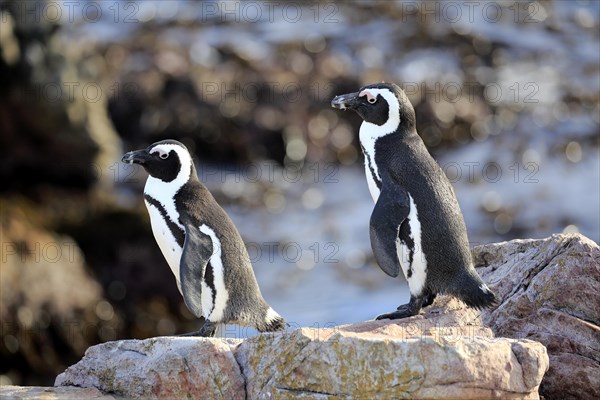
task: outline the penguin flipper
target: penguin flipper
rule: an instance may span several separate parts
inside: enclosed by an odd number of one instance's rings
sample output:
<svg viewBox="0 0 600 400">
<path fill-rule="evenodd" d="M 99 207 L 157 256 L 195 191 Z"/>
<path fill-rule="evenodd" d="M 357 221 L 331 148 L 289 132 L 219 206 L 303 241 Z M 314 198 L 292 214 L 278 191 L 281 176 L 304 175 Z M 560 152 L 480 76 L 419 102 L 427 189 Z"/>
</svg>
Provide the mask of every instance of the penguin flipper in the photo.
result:
<svg viewBox="0 0 600 400">
<path fill-rule="evenodd" d="M 186 305 L 193 314 L 198 317 L 202 317 L 203 315 L 201 304 L 201 282 L 204 278 L 205 270 L 213 252 L 213 247 L 211 239 L 208 235 L 203 234 L 200 229 L 189 223 L 185 225 L 185 239 L 180 264 L 180 279 L 182 294 Z"/>
<path fill-rule="evenodd" d="M 370 237 L 372 249 L 378 264 L 385 273 L 393 277 L 397 277 L 401 269 L 397 252 L 397 241 L 399 232 L 399 228 L 403 221 L 408 217 L 410 209 L 410 202 L 408 193 L 400 187 L 393 185 L 384 185 L 375 206 L 370 219 Z"/>
</svg>

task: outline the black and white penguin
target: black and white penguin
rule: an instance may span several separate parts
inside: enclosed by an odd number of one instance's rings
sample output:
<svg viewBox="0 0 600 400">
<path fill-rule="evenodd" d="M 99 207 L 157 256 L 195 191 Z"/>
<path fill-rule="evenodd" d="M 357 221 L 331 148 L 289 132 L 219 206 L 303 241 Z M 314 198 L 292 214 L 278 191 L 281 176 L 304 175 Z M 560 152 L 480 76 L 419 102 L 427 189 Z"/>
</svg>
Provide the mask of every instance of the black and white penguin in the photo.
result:
<svg viewBox="0 0 600 400">
<path fill-rule="evenodd" d="M 245 245 L 236 227 L 205 186 L 199 181 L 192 158 L 185 145 L 174 140 L 165 140 L 153 144 L 145 149 L 127 153 L 122 157 L 122 162 L 142 165 L 149 174 L 144 190 L 144 198 L 150 217 L 153 234 L 176 279 L 178 287 L 189 310 L 204 322 L 200 330 L 191 334 L 202 336 L 214 336 L 217 324 L 230 323 L 255 327 L 260 332 L 283 330 L 286 324 L 281 316 L 266 303 L 260 292 Z"/>
<path fill-rule="evenodd" d="M 442 170 L 431 156 L 417 133 L 414 109 L 402 89 L 394 84 L 383 83 L 365 86 L 357 92 L 338 96 L 332 100 L 332 106 L 344 110 L 353 110 L 364 120 L 360 128 L 359 138 L 365 158 L 365 169 L 370 193 L 376 204 L 370 218 L 370 239 L 375 258 L 383 271 L 394 278 L 402 270 L 408 282 L 410 293 L 410 303 L 398 307 L 396 311 L 378 316 L 377 319 L 396 319 L 417 315 L 421 308 L 430 305 L 438 294 L 448 294 L 460 299 L 469 306 L 477 308 L 489 307 L 495 303 L 495 296 L 482 280 L 474 269 L 464 220 L 451 184 Z"/>
</svg>

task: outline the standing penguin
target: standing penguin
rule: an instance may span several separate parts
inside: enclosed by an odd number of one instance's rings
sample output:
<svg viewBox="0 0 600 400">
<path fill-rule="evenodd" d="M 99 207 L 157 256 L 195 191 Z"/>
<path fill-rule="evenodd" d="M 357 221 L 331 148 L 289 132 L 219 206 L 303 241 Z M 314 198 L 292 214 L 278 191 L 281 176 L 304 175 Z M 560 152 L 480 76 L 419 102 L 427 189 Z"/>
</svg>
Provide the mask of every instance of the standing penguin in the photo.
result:
<svg viewBox="0 0 600 400">
<path fill-rule="evenodd" d="M 332 106 L 344 110 L 349 109 L 355 111 L 364 120 L 360 128 L 359 138 L 365 158 L 365 169 L 370 192 L 376 204 L 370 219 L 370 239 L 375 258 L 383 271 L 394 278 L 402 270 L 408 282 L 410 293 L 410 303 L 398 307 L 396 311 L 378 316 L 377 319 L 400 319 L 418 314 L 421 308 L 432 304 L 437 294 L 447 294 L 459 298 L 469 306 L 477 308 L 489 307 L 495 303 L 495 297 L 476 272 L 473 265 L 464 220 L 451 184 L 439 166 L 431 156 L 417 133 L 414 109 L 402 89 L 394 84 L 383 83 L 365 86 L 358 92 L 337 96 L 332 101 Z"/>
<path fill-rule="evenodd" d="M 129 152 L 123 156 L 122 162 L 141 165 L 149 174 L 144 190 L 144 198 L 150 217 L 153 234 L 176 279 L 178 287 L 189 310 L 197 317 L 204 321 L 203 327 L 192 335 L 214 337 L 217 324 L 229 323 L 251 326 L 262 332 L 281 330 L 285 327 L 284 319 L 266 303 L 260 292 L 246 248 L 236 227 L 208 190 L 199 180 L 190 154 L 183 144 L 174 140 L 165 140 L 153 144 L 143 150 Z"/>
</svg>

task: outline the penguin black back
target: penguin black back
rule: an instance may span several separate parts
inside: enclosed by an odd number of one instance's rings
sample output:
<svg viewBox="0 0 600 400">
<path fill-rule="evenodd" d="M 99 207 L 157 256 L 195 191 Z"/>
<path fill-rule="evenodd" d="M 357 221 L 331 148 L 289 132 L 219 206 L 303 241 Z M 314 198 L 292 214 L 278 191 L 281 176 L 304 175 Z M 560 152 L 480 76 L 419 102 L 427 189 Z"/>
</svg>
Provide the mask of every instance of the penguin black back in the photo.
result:
<svg viewBox="0 0 600 400">
<path fill-rule="evenodd" d="M 218 323 L 231 323 L 254 326 L 260 331 L 282 330 L 286 323 L 263 299 L 253 272 L 249 257 L 240 235 L 233 223 L 208 190 L 199 180 L 190 154 L 184 145 L 174 140 L 166 140 L 153 144 L 145 149 L 124 154 L 123 162 L 141 164 L 149 174 L 144 190 L 144 200 L 147 206 L 155 239 L 174 274 L 180 291 L 190 311 L 205 322 L 198 334 L 202 336 L 213 336 Z"/>
<path fill-rule="evenodd" d="M 365 86 L 355 93 L 338 96 L 331 102 L 333 107 L 356 111 L 364 120 L 360 130 L 360 140 L 365 158 L 365 170 L 371 193 L 376 205 L 371 217 L 370 228 L 371 242 L 375 256 L 381 268 L 391 276 L 397 276 L 401 269 L 409 284 L 411 299 L 407 305 L 400 306 L 397 311 L 383 315 L 378 318 L 401 318 L 417 314 L 421 307 L 431 304 L 437 294 L 448 294 L 459 298 L 472 307 L 487 307 L 494 303 L 495 297 L 478 275 L 473 266 L 464 220 L 451 184 L 439 166 L 430 155 L 416 130 L 414 109 L 403 91 L 397 85 L 384 83 Z"/>
</svg>

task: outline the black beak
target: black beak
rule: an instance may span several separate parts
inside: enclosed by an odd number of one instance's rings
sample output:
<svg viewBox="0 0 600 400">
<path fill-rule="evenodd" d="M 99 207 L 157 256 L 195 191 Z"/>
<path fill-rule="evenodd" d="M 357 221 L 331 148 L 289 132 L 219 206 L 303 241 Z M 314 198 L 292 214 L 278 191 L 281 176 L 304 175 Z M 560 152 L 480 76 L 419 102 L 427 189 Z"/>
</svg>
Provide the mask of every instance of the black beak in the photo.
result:
<svg viewBox="0 0 600 400">
<path fill-rule="evenodd" d="M 132 164 L 136 163 L 137 164 L 144 165 L 150 156 L 146 150 L 139 150 L 135 151 L 132 151 L 127 153 L 123 156 L 121 161 L 128 164 Z"/>
<path fill-rule="evenodd" d="M 355 108 L 357 104 L 358 94 L 360 93 L 356 92 L 354 93 L 344 94 L 335 97 L 331 102 L 331 106 L 342 110 L 351 109 Z"/>
</svg>

